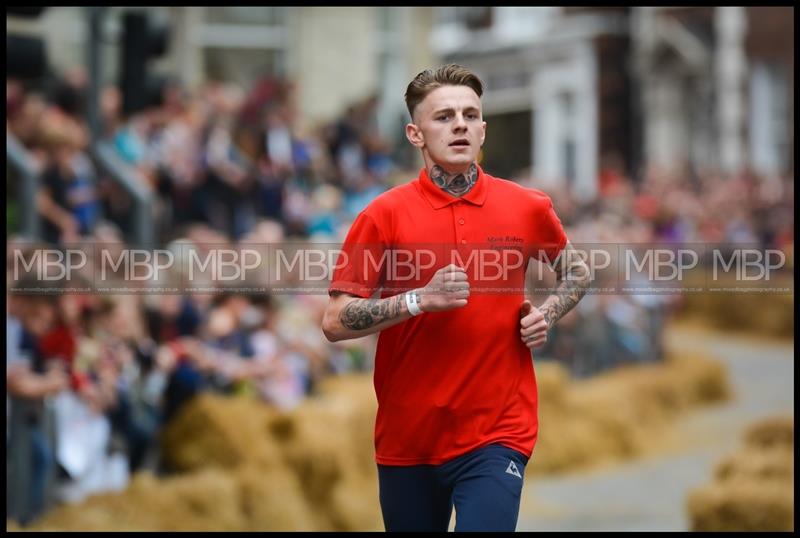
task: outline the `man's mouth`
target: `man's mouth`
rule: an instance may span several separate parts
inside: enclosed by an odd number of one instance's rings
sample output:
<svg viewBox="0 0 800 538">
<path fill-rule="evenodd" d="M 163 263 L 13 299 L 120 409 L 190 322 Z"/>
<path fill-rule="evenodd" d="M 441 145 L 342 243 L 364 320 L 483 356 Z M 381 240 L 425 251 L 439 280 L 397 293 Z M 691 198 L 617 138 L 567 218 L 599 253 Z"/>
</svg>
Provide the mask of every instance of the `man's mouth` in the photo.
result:
<svg viewBox="0 0 800 538">
<path fill-rule="evenodd" d="M 466 139 L 459 139 L 454 141 L 449 144 L 452 147 L 466 147 L 470 145 L 468 140 Z"/>
</svg>

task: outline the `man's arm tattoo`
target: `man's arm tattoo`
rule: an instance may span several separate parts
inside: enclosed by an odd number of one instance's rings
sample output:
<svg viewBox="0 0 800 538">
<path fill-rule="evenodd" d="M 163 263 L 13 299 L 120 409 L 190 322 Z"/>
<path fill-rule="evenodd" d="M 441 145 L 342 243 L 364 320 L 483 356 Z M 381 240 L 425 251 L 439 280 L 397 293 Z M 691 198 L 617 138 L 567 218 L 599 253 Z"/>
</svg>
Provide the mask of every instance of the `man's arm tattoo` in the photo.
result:
<svg viewBox="0 0 800 538">
<path fill-rule="evenodd" d="M 574 247 L 568 242 L 561 254 L 569 261 L 564 269 L 564 264 L 558 263 L 555 268 L 557 276 L 558 284 L 553 294 L 548 297 L 539 309 L 543 314 L 549 328 L 552 328 L 555 323 L 575 306 L 585 294 L 591 281 L 589 268 L 584 261 L 577 257 Z"/>
<path fill-rule="evenodd" d="M 382 299 L 363 299 L 355 300 L 347 304 L 340 314 L 340 321 L 343 326 L 349 329 L 356 330 L 361 330 L 368 329 L 384 321 L 398 317 L 404 312 L 405 306 L 404 294 Z"/>
<path fill-rule="evenodd" d="M 456 197 L 462 196 L 470 191 L 475 186 L 478 176 L 478 168 L 474 162 L 470 167 L 466 174 L 458 174 L 454 175 L 448 174 L 440 165 L 435 165 L 431 168 L 430 175 L 431 180 L 441 189 Z"/>
</svg>

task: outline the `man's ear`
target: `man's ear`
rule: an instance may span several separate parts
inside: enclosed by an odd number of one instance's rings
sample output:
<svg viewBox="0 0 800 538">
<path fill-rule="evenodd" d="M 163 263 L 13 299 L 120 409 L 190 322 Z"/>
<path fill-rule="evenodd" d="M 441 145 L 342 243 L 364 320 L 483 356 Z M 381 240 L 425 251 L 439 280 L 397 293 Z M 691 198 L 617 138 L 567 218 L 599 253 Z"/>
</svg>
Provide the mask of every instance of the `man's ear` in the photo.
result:
<svg viewBox="0 0 800 538">
<path fill-rule="evenodd" d="M 482 123 L 482 129 L 480 139 L 480 145 L 482 148 L 485 140 L 487 123 L 485 121 L 483 122 Z"/>
<path fill-rule="evenodd" d="M 414 123 L 408 123 L 405 128 L 405 133 L 407 138 L 411 144 L 418 148 L 422 149 L 425 144 L 423 135 L 420 129 Z"/>
</svg>

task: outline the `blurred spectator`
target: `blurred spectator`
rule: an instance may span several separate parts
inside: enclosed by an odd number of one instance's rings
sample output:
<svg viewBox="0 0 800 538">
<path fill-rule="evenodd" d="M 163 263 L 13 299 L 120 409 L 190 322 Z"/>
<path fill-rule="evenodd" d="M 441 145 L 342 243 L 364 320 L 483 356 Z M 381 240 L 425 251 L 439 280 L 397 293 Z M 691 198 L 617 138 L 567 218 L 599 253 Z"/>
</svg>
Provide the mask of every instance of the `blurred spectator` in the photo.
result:
<svg viewBox="0 0 800 538">
<path fill-rule="evenodd" d="M 42 184 L 38 197 L 38 205 L 44 218 L 44 239 L 52 243 L 67 243 L 76 241 L 79 237 L 90 233 L 98 217 L 99 206 L 97 196 L 94 169 L 84 150 L 87 143 L 86 129 L 67 116 L 51 110 L 43 120 L 48 126 L 41 133 L 41 143 L 48 152 L 47 164 L 42 177 Z"/>
<path fill-rule="evenodd" d="M 58 297 L 54 295 L 25 295 L 14 293 L 7 295 L 7 511 L 9 517 L 26 524 L 41 514 L 48 504 L 47 487 L 54 477 L 55 464 L 53 433 L 46 412 L 47 398 L 60 392 L 68 387 L 69 379 L 61 360 L 51 360 L 43 354 L 40 345 L 43 337 L 55 324 Z M 39 284 L 31 281 L 21 281 L 18 288 L 23 289 Z"/>
</svg>

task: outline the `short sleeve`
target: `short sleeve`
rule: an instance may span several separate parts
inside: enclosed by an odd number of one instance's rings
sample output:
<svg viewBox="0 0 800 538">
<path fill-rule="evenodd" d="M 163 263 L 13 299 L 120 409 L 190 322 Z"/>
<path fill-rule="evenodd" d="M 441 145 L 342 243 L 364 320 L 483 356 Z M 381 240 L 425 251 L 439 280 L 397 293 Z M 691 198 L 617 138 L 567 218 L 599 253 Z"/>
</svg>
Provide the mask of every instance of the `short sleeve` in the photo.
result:
<svg viewBox="0 0 800 538">
<path fill-rule="evenodd" d="M 347 235 L 335 264 L 333 276 L 328 292 L 339 291 L 365 298 L 369 298 L 381 287 L 383 280 L 382 257 L 388 246 L 384 240 L 380 230 L 374 219 L 366 213 L 362 211 L 353 223 Z"/>
<path fill-rule="evenodd" d="M 544 209 L 541 213 L 541 217 L 537 231 L 537 236 L 539 244 L 534 254 L 535 258 L 552 266 L 568 241 L 567 235 L 560 220 L 555 212 L 551 199 L 546 196 L 546 201 L 543 205 Z"/>
</svg>

